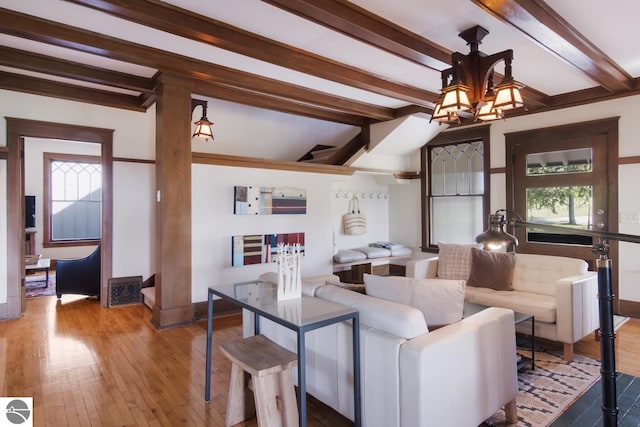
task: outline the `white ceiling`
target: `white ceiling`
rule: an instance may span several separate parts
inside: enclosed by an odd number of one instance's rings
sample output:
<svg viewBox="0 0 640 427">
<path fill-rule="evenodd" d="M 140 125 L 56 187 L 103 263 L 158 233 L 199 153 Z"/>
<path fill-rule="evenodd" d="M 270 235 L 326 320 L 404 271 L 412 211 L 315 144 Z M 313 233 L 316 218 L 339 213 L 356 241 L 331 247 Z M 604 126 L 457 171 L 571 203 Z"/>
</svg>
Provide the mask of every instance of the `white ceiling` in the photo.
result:
<svg viewBox="0 0 640 427">
<path fill-rule="evenodd" d="M 478 24 L 490 30 L 479 49 L 488 54 L 508 49 L 514 50 L 513 73 L 515 79 L 547 96 L 561 95 L 600 86 L 582 71 L 543 46 L 545 34 L 528 34 L 488 13 L 470 0 L 353 0 L 354 4 L 437 44 L 446 50 L 467 53 L 469 49 L 457 33 Z M 279 42 L 370 73 L 386 80 L 437 93 L 441 85 L 440 72 L 408 60 L 258 0 L 167 0 L 170 4 Z M 81 5 L 59 0 L 0 0 L 0 7 L 170 52 L 357 101 L 395 109 L 411 105 L 408 101 L 302 72 L 148 27 Z M 640 76 L 640 52 L 637 48 L 640 32 L 637 19 L 640 14 L 640 3 L 636 0 L 611 0 L 604 5 L 598 0 L 537 0 L 533 2 L 554 10 L 587 41 L 599 49 L 635 80 Z M 40 42 L 7 34 L 0 22 L 0 45 L 148 78 L 159 70 L 134 63 L 110 59 L 98 51 L 93 54 Z M 0 67 L 0 71 L 54 80 L 126 94 L 136 94 L 130 90 L 95 85 L 23 70 L 18 67 Z M 449 68 L 449 64 L 439 62 L 441 69 Z M 517 3 L 523 0 L 510 0 Z"/>
</svg>

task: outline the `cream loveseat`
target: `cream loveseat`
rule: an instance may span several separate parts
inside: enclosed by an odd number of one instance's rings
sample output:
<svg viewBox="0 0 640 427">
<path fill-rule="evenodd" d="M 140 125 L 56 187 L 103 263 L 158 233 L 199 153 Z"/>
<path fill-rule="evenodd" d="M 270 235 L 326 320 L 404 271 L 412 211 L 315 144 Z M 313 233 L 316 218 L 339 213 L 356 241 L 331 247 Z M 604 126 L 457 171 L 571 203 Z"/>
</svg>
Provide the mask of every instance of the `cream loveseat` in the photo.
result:
<svg viewBox="0 0 640 427">
<path fill-rule="evenodd" d="M 303 293 L 357 308 L 360 315 L 362 415 L 363 425 L 367 427 L 411 427 L 444 426 L 475 427 L 504 406 L 508 419 L 517 420 L 515 400 L 518 391 L 516 365 L 516 349 L 513 310 L 492 308 L 429 332 L 423 312 L 413 307 L 358 293 L 325 283 L 326 277 L 317 279 L 303 281 Z M 354 420 L 351 330 L 351 322 L 345 322 L 306 333 L 306 375 L 308 392 L 349 419 Z M 293 332 L 262 318 L 260 332 L 289 350 L 296 351 L 296 339 Z M 447 282 L 450 290 L 465 284 L 457 281 L 402 279 L 404 287 L 416 289 L 433 286 Z M 245 336 L 253 335 L 253 315 L 245 310 L 243 314 L 243 331 Z"/>
<path fill-rule="evenodd" d="M 502 280 L 506 272 L 490 271 L 503 268 L 484 265 L 484 275 L 489 282 L 493 278 L 495 283 L 485 283 L 480 286 L 470 286 L 467 282 L 465 300 L 483 305 L 509 308 L 517 312 L 527 313 L 535 316 L 535 336 L 564 343 L 564 360 L 571 361 L 573 357 L 573 344 L 597 329 L 599 325 L 597 290 L 597 272 L 587 271 L 588 265 L 584 260 L 564 257 L 517 253 L 512 254 L 515 258 L 511 275 L 511 290 L 504 290 L 503 286 L 495 282 Z M 471 279 L 474 275 L 472 253 L 486 256 L 487 252 L 464 245 L 440 244 L 440 258 L 434 258 L 408 261 L 406 272 L 407 277 L 424 278 L 442 277 Z M 517 328 L 519 332 L 530 334 L 530 325 L 524 323 Z M 476 270 L 483 268 L 476 263 Z M 444 264 L 438 259 L 445 259 Z M 451 263 L 457 264 L 451 268 Z"/>
</svg>

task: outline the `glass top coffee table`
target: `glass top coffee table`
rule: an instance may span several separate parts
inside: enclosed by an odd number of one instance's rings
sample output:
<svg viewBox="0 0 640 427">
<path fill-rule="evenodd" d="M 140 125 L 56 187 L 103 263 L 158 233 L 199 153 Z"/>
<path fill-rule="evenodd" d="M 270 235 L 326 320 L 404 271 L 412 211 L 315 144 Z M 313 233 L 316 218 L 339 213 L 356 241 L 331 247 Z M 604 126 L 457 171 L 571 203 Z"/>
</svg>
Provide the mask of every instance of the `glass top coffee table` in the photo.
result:
<svg viewBox="0 0 640 427">
<path fill-rule="evenodd" d="M 535 369 L 535 316 L 526 313 L 514 312 L 514 322 L 516 326 L 527 321 L 531 320 L 531 330 L 529 348 L 531 352 L 531 357 L 525 356 L 519 353 L 518 356 L 517 366 L 519 370 L 528 365 L 530 365 L 531 370 Z M 485 305 L 467 302 L 465 300 L 463 311 L 463 318 L 468 317 L 490 307 Z"/>
</svg>

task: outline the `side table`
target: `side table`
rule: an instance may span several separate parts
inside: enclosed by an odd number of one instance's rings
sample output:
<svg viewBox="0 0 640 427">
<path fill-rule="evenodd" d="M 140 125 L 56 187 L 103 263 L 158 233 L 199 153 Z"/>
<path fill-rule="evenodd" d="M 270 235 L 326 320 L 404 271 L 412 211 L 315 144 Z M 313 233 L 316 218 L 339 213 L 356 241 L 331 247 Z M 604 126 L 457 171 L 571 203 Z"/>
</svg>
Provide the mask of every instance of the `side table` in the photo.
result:
<svg viewBox="0 0 640 427">
<path fill-rule="evenodd" d="M 46 278 L 45 284 L 42 288 L 47 288 L 49 281 L 49 272 L 51 260 L 46 258 L 42 258 L 38 260 L 37 264 L 29 264 L 25 265 L 25 269 L 27 272 L 32 271 L 38 271 L 45 270 Z"/>
</svg>

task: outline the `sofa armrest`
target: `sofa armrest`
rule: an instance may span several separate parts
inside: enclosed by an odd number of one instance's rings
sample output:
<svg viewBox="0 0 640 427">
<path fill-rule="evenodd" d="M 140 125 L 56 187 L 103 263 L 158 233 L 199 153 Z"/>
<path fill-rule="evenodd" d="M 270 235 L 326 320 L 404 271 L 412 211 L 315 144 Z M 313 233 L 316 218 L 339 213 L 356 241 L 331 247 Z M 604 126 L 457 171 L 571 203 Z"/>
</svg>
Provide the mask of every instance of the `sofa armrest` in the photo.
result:
<svg viewBox="0 0 640 427">
<path fill-rule="evenodd" d="M 558 341 L 569 343 L 575 343 L 595 330 L 599 327 L 598 295 L 597 273 L 592 271 L 586 273 L 561 279 L 556 282 L 556 318 Z"/>
<path fill-rule="evenodd" d="M 427 278 L 437 278 L 438 262 L 437 256 L 432 258 L 416 259 L 412 259 L 406 262 L 406 271 L 405 276 L 410 277 L 422 279 Z"/>
<path fill-rule="evenodd" d="M 463 320 L 415 338 L 403 344 L 400 350 L 400 379 L 401 427 L 424 425 L 478 425 L 496 411 L 516 398 L 518 391 L 514 315 L 512 310 L 494 307 L 482 311 Z"/>
</svg>

